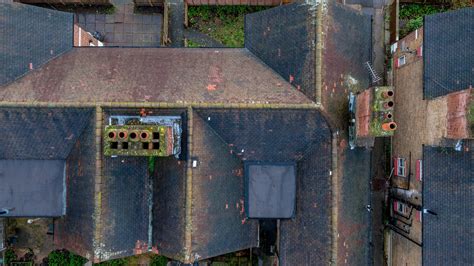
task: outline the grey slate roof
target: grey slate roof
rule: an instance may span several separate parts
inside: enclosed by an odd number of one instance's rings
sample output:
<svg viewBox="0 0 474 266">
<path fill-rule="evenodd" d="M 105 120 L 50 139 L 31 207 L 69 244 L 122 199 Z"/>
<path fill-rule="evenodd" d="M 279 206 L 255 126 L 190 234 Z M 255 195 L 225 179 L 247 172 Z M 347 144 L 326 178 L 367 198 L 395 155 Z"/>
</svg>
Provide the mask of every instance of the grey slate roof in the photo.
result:
<svg viewBox="0 0 474 266">
<path fill-rule="evenodd" d="M 171 258 L 182 258 L 185 238 L 185 193 L 183 193 L 186 189 L 186 170 L 187 164 L 185 161 L 179 160 L 173 157 L 168 157 L 164 158 L 157 158 L 155 164 L 155 169 L 153 181 L 153 210 L 152 231 L 153 235 L 152 244 L 159 252 L 159 253 Z"/>
<path fill-rule="evenodd" d="M 195 175 L 193 170 L 193 181 L 204 191 L 198 195 L 214 198 L 206 204 L 200 204 L 205 207 L 212 203 L 223 212 L 227 212 L 226 206 L 221 206 L 229 202 L 229 212 L 235 212 L 236 201 L 225 200 L 230 193 L 235 193 L 235 188 L 243 188 L 243 167 L 242 162 L 250 161 L 275 162 L 297 162 L 296 173 L 297 198 L 295 218 L 284 221 L 281 226 L 282 233 L 281 248 L 282 262 L 301 262 L 302 264 L 320 261 L 328 261 L 330 256 L 330 186 L 329 171 L 331 167 L 331 134 L 328 125 L 318 110 L 271 110 L 199 109 L 198 115 L 214 135 L 212 141 L 198 147 L 206 147 L 207 152 L 194 153 L 201 164 L 198 168 L 206 169 L 203 175 Z M 212 187 L 215 179 L 227 183 L 231 180 L 235 181 L 234 190 L 222 184 Z M 207 223 L 214 226 L 214 231 L 220 232 L 221 228 L 231 226 L 218 223 Z M 192 220 L 204 224 L 208 221 L 204 215 Z M 226 243 L 223 237 L 216 243 Z M 202 135 L 195 129 L 194 136 Z M 222 194 L 215 194 L 218 190 Z M 219 141 L 220 144 L 211 144 Z M 246 223 L 253 222 L 249 219 Z M 194 140 L 194 146 L 198 140 Z M 243 199 L 243 193 L 239 196 Z"/>
<path fill-rule="evenodd" d="M 424 17 L 424 38 L 423 42 L 424 74 L 424 97 L 429 99 L 445 95 L 449 93 L 466 89 L 474 84 L 474 49 L 471 47 L 474 42 L 474 7 L 426 16 Z"/>
<path fill-rule="evenodd" d="M 149 185 L 147 157 L 118 157 L 116 158 L 104 157 L 104 177 L 102 187 L 102 194 L 101 219 L 102 225 L 100 239 L 100 260 L 107 260 L 135 255 L 134 247 L 143 245 L 148 246 L 149 215 L 149 209 L 151 188 L 148 187 Z"/>
<path fill-rule="evenodd" d="M 96 147 L 95 142 L 95 115 L 90 115 L 85 127 L 81 134 L 75 142 L 66 159 L 66 215 L 60 219 L 55 220 L 55 235 L 54 240 L 56 247 L 65 248 L 89 259 L 93 259 L 94 254 L 93 243 L 95 228 L 94 220 L 95 208 Z"/>
<path fill-rule="evenodd" d="M 245 48 L 257 56 L 266 64 L 288 81 L 295 87 L 300 89 L 308 98 L 314 99 L 315 95 L 314 90 L 314 81 L 315 83 L 314 71 L 315 23 L 315 7 L 306 4 L 298 3 L 293 3 L 246 15 L 245 18 Z"/>
<path fill-rule="evenodd" d="M 193 159 L 198 160 L 199 164 L 193 171 L 192 187 L 193 191 L 192 226 L 192 257 L 202 259 L 257 246 L 258 242 L 257 220 L 247 220 L 244 209 L 243 166 L 241 161 L 236 155 L 231 153 L 228 145 L 217 132 L 210 127 L 196 112 L 193 117 L 193 149 L 192 153 Z M 224 110 L 229 112 L 232 110 Z"/>
<path fill-rule="evenodd" d="M 32 108 L 2 107 L 0 110 L 0 122 L 3 136 L 0 140 L 0 159 L 39 159 L 43 160 L 54 159 L 66 159 L 75 142 L 86 126 L 88 121 L 91 117 L 91 109 L 79 108 Z"/>
<path fill-rule="evenodd" d="M 423 225 L 422 241 L 423 245 L 422 251 L 423 265 L 474 265 L 474 241 L 472 237 L 474 233 L 474 174 L 474 153 L 471 144 L 470 150 L 457 152 L 450 148 L 431 147 L 425 146 L 423 150 L 423 208 L 433 210 L 437 215 L 424 214 L 422 219 Z"/>
<path fill-rule="evenodd" d="M 316 141 L 305 150 L 303 158 L 297 162 L 296 187 L 296 208 L 295 217 L 291 219 L 282 220 L 280 227 L 281 232 L 280 245 L 280 265 L 329 265 L 331 254 L 331 178 L 329 174 L 331 167 L 331 135 L 329 129 L 325 128 L 323 124 L 319 124 L 318 140 Z"/>
<path fill-rule="evenodd" d="M 309 149 L 312 143 L 320 141 L 328 129 L 325 119 L 319 111 L 315 110 L 291 110 L 281 109 L 275 110 L 263 109 L 259 110 L 215 109 L 196 110 L 199 116 L 229 145 L 229 149 L 236 155 L 244 161 L 289 162 L 293 162 L 299 160 L 304 156 L 304 152 Z"/>
<path fill-rule="evenodd" d="M 354 84 L 354 87 L 365 89 L 370 85 L 370 78 L 369 73 L 363 65 L 367 62 L 372 62 L 372 27 L 371 16 L 360 13 L 346 6 L 337 3 L 333 1 L 328 8 L 327 18 L 329 26 L 328 32 L 326 33 L 327 37 L 323 54 L 324 60 L 323 64 L 326 71 L 325 84 L 331 88 L 332 82 L 341 80 L 340 73 L 343 73 L 358 81 L 358 84 Z"/>
<path fill-rule="evenodd" d="M 70 13 L 61 12 L 43 8 L 15 3 L 5 4 L 0 2 L 0 86 L 4 85 L 13 81 L 19 77 L 25 74 L 32 69 L 36 69 L 52 59 L 72 49 L 73 43 L 73 15 Z"/>
</svg>

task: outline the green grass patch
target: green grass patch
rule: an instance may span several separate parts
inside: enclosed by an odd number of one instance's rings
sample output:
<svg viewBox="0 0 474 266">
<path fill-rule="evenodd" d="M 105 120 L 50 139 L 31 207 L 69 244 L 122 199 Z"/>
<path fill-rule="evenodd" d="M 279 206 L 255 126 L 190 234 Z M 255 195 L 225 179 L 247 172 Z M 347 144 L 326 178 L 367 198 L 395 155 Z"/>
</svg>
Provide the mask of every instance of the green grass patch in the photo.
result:
<svg viewBox="0 0 474 266">
<path fill-rule="evenodd" d="M 211 37 L 229 47 L 244 47 L 244 16 L 247 14 L 267 9 L 267 7 L 241 6 L 191 6 L 188 10 L 189 23 L 191 27 Z"/>
<path fill-rule="evenodd" d="M 187 41 L 187 47 L 190 48 L 200 48 L 205 46 L 197 42 L 193 41 L 189 39 Z"/>
</svg>

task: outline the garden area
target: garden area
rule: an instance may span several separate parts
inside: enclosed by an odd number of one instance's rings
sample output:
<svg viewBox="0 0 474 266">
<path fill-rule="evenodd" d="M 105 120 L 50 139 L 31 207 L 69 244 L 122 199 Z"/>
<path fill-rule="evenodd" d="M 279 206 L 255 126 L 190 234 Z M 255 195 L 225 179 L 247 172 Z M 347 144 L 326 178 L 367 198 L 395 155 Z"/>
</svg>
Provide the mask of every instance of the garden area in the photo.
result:
<svg viewBox="0 0 474 266">
<path fill-rule="evenodd" d="M 215 40 L 228 47 L 244 47 L 244 16 L 247 14 L 264 10 L 269 7 L 251 6 L 190 6 L 188 10 L 188 27 L 207 35 Z M 188 40 L 188 47 L 206 47 L 203 44 L 192 40 Z"/>
<path fill-rule="evenodd" d="M 399 11 L 399 20 L 400 38 L 405 37 L 409 33 L 423 26 L 423 16 L 432 14 L 439 13 L 471 6 L 471 0 L 442 0 L 438 2 L 440 4 L 421 4 L 417 3 L 411 4 L 400 4 Z"/>
<path fill-rule="evenodd" d="M 33 265 L 56 266 L 83 266 L 88 260 L 64 249 L 60 250 L 54 250 L 40 262 L 35 261 L 35 256 L 32 250 L 30 250 L 25 254 L 16 254 L 19 252 L 12 248 L 8 248 L 5 252 L 5 265 L 9 265 L 13 262 L 20 263 L 23 265 Z M 137 265 L 166 266 L 168 262 L 168 258 L 152 254 L 144 254 L 142 255 L 129 257 L 121 259 L 117 259 L 95 264 L 93 265 L 104 266 L 114 266 Z"/>
</svg>

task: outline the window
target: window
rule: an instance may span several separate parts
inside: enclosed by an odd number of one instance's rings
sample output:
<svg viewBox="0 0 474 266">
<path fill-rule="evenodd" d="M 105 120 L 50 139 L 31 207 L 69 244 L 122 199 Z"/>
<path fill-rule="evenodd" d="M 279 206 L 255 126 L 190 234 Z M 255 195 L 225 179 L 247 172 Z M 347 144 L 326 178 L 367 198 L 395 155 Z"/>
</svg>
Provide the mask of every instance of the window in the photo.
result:
<svg viewBox="0 0 474 266">
<path fill-rule="evenodd" d="M 406 162 L 405 158 L 395 158 L 394 163 L 394 167 L 395 175 L 398 176 L 406 177 Z"/>
<path fill-rule="evenodd" d="M 406 163 L 404 158 L 398 158 L 398 171 L 397 171 L 399 176 L 401 176 L 405 177 L 406 175 Z"/>
<path fill-rule="evenodd" d="M 399 202 L 397 205 L 398 205 L 397 207 L 397 211 L 401 213 L 405 213 L 405 210 L 406 208 L 404 204 Z"/>
<path fill-rule="evenodd" d="M 403 56 L 400 56 L 398 59 L 398 65 L 399 67 L 404 65 L 405 63 L 406 65 L 406 58 L 403 54 Z"/>
<path fill-rule="evenodd" d="M 394 211 L 396 211 L 398 213 L 403 214 L 407 214 L 408 210 L 408 209 L 407 205 L 403 203 L 398 201 L 394 201 L 393 208 L 394 206 Z"/>
</svg>

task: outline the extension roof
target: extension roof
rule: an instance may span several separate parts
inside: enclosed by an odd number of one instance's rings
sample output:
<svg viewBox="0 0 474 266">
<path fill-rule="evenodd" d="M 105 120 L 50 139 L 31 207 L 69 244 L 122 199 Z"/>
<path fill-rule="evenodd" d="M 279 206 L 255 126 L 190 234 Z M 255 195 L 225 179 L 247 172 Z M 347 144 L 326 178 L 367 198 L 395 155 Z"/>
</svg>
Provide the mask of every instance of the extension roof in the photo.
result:
<svg viewBox="0 0 474 266">
<path fill-rule="evenodd" d="M 474 49 L 471 48 L 474 41 L 474 7 L 453 11 L 425 16 L 424 21 L 423 53 L 424 63 L 424 97 L 430 99 L 448 94 L 452 92 L 468 89 L 469 87 L 474 85 Z"/>
<path fill-rule="evenodd" d="M 0 206 L 15 209 L 5 216 L 19 216 L 28 217 L 41 216 L 58 217 L 63 215 L 65 207 L 64 196 L 65 195 L 64 180 L 65 160 L 0 160 L 0 182 L 3 186 L 0 186 Z"/>
<path fill-rule="evenodd" d="M 473 166 L 474 155 L 472 142 L 466 141 L 463 151 L 455 151 L 451 148 L 433 147 L 424 146 L 423 151 L 423 207 L 437 213 L 436 216 L 428 214 L 423 214 L 423 233 L 422 237 L 423 247 L 422 253 L 423 265 L 472 265 L 474 261 L 474 254 L 468 251 L 474 250 L 474 242 L 472 238 L 474 234 L 474 221 L 473 217 L 474 209 L 474 192 Z"/>
</svg>

